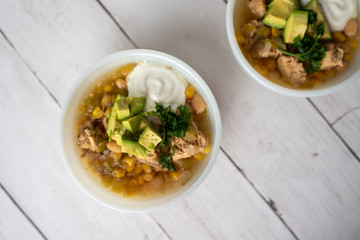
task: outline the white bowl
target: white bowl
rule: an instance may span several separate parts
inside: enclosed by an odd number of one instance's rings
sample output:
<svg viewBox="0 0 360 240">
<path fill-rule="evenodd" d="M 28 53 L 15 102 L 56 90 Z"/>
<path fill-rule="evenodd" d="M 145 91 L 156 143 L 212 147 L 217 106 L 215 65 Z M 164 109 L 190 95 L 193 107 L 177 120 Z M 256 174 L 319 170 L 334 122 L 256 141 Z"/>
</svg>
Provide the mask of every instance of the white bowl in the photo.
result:
<svg viewBox="0 0 360 240">
<path fill-rule="evenodd" d="M 61 113 L 60 137 L 63 161 L 72 178 L 85 193 L 97 201 L 111 208 L 127 212 L 142 212 L 151 211 L 174 203 L 184 198 L 194 191 L 204 180 L 209 173 L 215 161 L 220 146 L 221 134 L 221 122 L 219 110 L 215 99 L 211 91 L 203 79 L 189 66 L 180 60 L 174 57 L 164 53 L 150 50 L 137 49 L 135 50 L 128 50 L 119 52 L 106 57 L 89 68 L 75 81 L 68 94 Z M 85 167 L 81 162 L 78 146 L 76 145 L 75 120 L 78 107 L 86 94 L 99 76 L 113 68 L 124 64 L 138 61 L 145 61 L 162 64 L 169 66 L 181 74 L 193 85 L 203 98 L 206 103 L 211 124 L 211 138 L 212 152 L 206 155 L 202 161 L 204 162 L 186 185 L 171 192 L 158 197 L 144 198 L 124 198 L 121 194 L 113 193 L 102 185 Z"/>
<path fill-rule="evenodd" d="M 248 62 L 244 56 L 237 43 L 235 36 L 235 31 L 239 29 L 243 23 L 240 20 L 241 13 L 242 14 L 249 9 L 246 6 L 246 0 L 229 0 L 227 4 L 226 19 L 227 36 L 233 53 L 240 66 L 254 79 L 263 86 L 264 86 L 278 93 L 290 96 L 301 97 L 309 97 L 325 95 L 337 91 L 360 78 L 360 66 L 359 47 L 355 52 L 349 68 L 342 73 L 338 74 L 330 80 L 311 89 L 306 90 L 298 89 L 292 89 L 281 86 L 272 82 L 257 72 Z M 360 0 L 358 0 L 358 7 L 360 4 Z"/>
</svg>

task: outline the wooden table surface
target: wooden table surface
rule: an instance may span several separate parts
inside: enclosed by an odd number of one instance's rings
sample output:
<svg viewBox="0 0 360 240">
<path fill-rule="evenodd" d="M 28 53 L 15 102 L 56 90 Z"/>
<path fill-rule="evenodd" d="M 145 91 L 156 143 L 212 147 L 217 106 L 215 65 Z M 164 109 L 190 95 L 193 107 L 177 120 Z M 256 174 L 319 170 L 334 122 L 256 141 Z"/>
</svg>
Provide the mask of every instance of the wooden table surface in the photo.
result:
<svg viewBox="0 0 360 240">
<path fill-rule="evenodd" d="M 0 106 L 1 116 L 0 153 L 0 239 L 251 239 L 360 239 L 360 80 L 335 94 L 314 98 L 292 98 L 273 93 L 253 81 L 238 65 L 229 47 L 225 25 L 226 2 L 222 0 L 76 0 L 0 0 Z M 61 106 L 69 89 L 79 74 L 96 61 L 111 53 L 132 48 L 143 48 L 163 51 L 185 61 L 199 73 L 213 91 L 221 112 L 223 132 L 220 152 L 211 173 L 200 187 L 182 202 L 157 212 L 138 214 L 121 213 L 102 206 L 85 195 L 72 181 L 60 157 L 58 129 Z"/>
</svg>

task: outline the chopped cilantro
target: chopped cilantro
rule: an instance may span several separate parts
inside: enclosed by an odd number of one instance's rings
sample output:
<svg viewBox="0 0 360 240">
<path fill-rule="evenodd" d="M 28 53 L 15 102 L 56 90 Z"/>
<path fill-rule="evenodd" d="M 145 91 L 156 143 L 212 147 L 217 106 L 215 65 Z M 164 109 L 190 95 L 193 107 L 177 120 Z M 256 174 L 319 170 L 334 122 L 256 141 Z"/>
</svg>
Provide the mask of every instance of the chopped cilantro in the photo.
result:
<svg viewBox="0 0 360 240">
<path fill-rule="evenodd" d="M 168 170 L 175 171 L 175 167 L 172 160 L 172 156 L 170 155 L 166 155 L 166 154 L 162 152 L 160 158 L 159 162 L 163 168 Z"/>
</svg>

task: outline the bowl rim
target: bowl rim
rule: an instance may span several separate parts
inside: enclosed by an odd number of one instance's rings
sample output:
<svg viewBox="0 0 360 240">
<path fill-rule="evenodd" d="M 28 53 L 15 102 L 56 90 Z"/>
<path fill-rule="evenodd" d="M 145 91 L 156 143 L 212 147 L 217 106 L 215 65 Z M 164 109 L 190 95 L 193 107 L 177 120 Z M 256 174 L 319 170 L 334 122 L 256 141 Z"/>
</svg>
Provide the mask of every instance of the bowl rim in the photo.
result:
<svg viewBox="0 0 360 240">
<path fill-rule="evenodd" d="M 152 212 L 172 205 L 184 199 L 196 190 L 209 174 L 217 158 L 220 147 L 222 133 L 222 129 L 220 113 L 216 100 L 212 92 L 206 83 L 196 71 L 180 59 L 165 53 L 158 51 L 146 49 L 131 49 L 117 52 L 109 55 L 101 59 L 90 66 L 77 78 L 68 91 L 61 109 L 60 125 L 59 130 L 60 131 L 59 138 L 61 157 L 67 171 L 76 184 L 84 193 L 97 202 L 112 209 L 123 212 L 135 213 Z M 151 206 L 140 208 L 133 207 L 121 208 L 120 206 L 112 204 L 91 192 L 81 181 L 76 175 L 70 164 L 71 159 L 68 159 L 66 155 L 66 150 L 64 146 L 65 136 L 65 126 L 67 113 L 71 103 L 70 101 L 82 83 L 84 81 L 100 68 L 105 65 L 112 62 L 127 57 L 138 57 L 141 62 L 141 58 L 148 57 L 162 61 L 162 64 L 171 66 L 175 66 L 193 77 L 190 82 L 195 82 L 200 85 L 207 99 L 208 99 L 207 106 L 210 107 L 213 113 L 213 121 L 215 133 L 213 139 L 212 153 L 205 167 L 193 184 L 176 196 L 164 202 L 158 203 Z"/>
<path fill-rule="evenodd" d="M 233 21 L 233 17 L 235 2 L 238 0 L 228 0 L 226 11 L 226 24 L 227 36 L 232 52 L 238 63 L 241 67 L 251 78 L 256 80 L 260 85 L 277 93 L 282 94 L 287 96 L 298 97 L 314 97 L 321 96 L 333 93 L 341 89 L 355 81 L 360 78 L 360 69 L 356 71 L 353 75 L 335 85 L 327 87 L 323 89 L 315 89 L 311 90 L 303 89 L 292 89 L 284 87 L 272 82 L 257 72 L 245 58 L 237 43 L 235 36 Z"/>
</svg>

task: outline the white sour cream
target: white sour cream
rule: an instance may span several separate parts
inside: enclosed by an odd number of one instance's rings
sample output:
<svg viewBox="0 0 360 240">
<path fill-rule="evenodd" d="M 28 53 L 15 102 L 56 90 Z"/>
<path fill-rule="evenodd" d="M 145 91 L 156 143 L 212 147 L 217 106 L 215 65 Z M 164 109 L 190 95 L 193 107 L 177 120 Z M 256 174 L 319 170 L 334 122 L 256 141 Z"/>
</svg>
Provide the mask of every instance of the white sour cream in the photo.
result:
<svg viewBox="0 0 360 240">
<path fill-rule="evenodd" d="M 171 106 L 171 109 L 174 113 L 180 105 L 184 105 L 186 100 L 185 91 L 188 84 L 186 80 L 179 74 L 170 68 L 163 65 L 143 62 L 140 62 L 135 68 L 127 77 L 127 85 L 130 97 L 136 97 L 145 96 L 146 100 L 145 111 L 155 110 L 156 103 L 166 106 Z"/>
<path fill-rule="evenodd" d="M 349 19 L 358 17 L 357 16 L 357 0 L 317 0 L 319 1 L 321 5 L 327 21 L 329 25 L 331 31 L 340 31 L 344 30 L 346 24 Z M 301 0 L 302 7 L 303 6 L 305 6 L 311 0 Z"/>
</svg>

